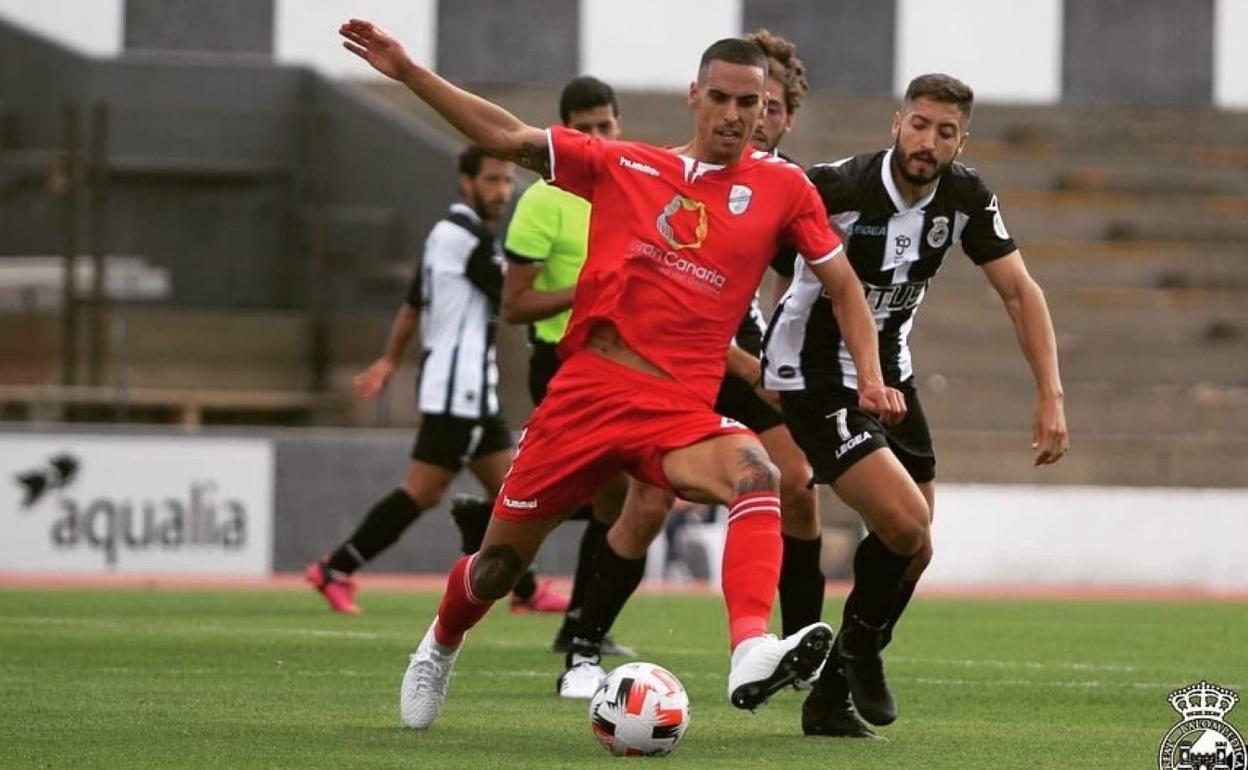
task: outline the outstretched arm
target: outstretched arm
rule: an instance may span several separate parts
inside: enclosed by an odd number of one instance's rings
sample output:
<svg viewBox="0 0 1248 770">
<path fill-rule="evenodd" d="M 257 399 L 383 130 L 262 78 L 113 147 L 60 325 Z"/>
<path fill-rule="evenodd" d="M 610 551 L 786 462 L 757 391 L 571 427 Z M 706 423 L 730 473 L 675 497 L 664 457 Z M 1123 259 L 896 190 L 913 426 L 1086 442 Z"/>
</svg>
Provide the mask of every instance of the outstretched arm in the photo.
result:
<svg viewBox="0 0 1248 770">
<path fill-rule="evenodd" d="M 455 86 L 428 69 L 413 62 L 398 41 L 370 22 L 358 19 L 352 19 L 340 27 L 344 47 L 367 62 L 381 74 L 403 83 L 417 96 L 433 108 L 466 137 L 494 156 L 513 161 L 548 178 L 550 174 L 549 154 L 545 132 L 522 121 L 503 108 Z"/>
<path fill-rule="evenodd" d="M 1068 450 L 1068 436 L 1053 326 L 1043 291 L 1027 271 L 1019 251 L 1015 250 L 1005 256 L 982 265 L 986 276 L 1002 299 L 1015 327 L 1021 349 L 1032 371 L 1036 383 L 1038 399 L 1034 415 L 1032 448 L 1036 450 L 1035 465 L 1045 465 L 1057 462 Z"/>
<path fill-rule="evenodd" d="M 878 415 L 883 423 L 892 424 L 902 420 L 906 411 L 905 399 L 900 392 L 885 385 L 880 365 L 877 330 L 874 318 L 866 301 L 862 285 L 843 254 L 820 264 L 807 266 L 823 285 L 831 301 L 836 320 L 855 363 L 860 406 L 870 412 Z"/>
</svg>

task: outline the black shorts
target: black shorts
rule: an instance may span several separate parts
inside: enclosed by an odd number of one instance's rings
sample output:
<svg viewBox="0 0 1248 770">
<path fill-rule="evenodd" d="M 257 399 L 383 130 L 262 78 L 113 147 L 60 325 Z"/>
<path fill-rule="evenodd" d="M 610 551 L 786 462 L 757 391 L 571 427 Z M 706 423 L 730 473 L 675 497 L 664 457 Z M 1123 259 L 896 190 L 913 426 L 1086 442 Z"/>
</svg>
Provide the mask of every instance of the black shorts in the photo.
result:
<svg viewBox="0 0 1248 770">
<path fill-rule="evenodd" d="M 862 457 L 879 448 L 889 447 L 917 484 L 935 479 L 935 460 L 930 431 L 911 379 L 896 386 L 905 396 L 907 412 L 901 423 L 885 427 L 872 415 L 859 407 L 857 391 L 844 388 L 831 388 L 808 391 L 781 391 L 781 399 L 785 422 L 797 443 L 813 467 L 815 483 L 831 484 Z"/>
<path fill-rule="evenodd" d="M 532 344 L 528 378 L 529 393 L 535 407 L 544 399 L 549 384 L 560 367 L 561 361 L 557 354 L 557 344 L 535 341 Z"/>
<path fill-rule="evenodd" d="M 722 382 L 715 405 L 715 412 L 744 424 L 758 435 L 785 423 L 781 413 L 761 398 L 747 382 L 733 375 L 727 375 Z"/>
<path fill-rule="evenodd" d="M 498 414 L 480 419 L 469 419 L 447 414 L 424 414 L 411 454 L 412 459 L 457 472 L 461 470 L 466 463 L 484 456 L 514 448 L 511 433 L 502 415 Z"/>
</svg>

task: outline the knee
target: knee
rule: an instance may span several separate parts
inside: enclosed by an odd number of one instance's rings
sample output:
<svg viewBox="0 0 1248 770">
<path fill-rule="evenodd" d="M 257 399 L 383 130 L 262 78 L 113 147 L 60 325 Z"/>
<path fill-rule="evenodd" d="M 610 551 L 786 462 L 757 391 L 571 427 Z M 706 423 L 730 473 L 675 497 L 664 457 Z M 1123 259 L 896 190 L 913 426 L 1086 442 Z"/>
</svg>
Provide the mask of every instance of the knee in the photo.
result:
<svg viewBox="0 0 1248 770">
<path fill-rule="evenodd" d="M 402 490 L 410 497 L 421 510 L 428 510 L 438 505 L 444 495 L 445 487 L 423 483 L 419 483 L 411 479 L 406 479 L 401 485 Z"/>
<path fill-rule="evenodd" d="M 789 472 L 785 468 L 781 473 L 779 491 L 783 506 L 787 509 L 814 513 L 816 494 L 814 489 L 809 486 L 809 474 L 797 471 Z"/>
<path fill-rule="evenodd" d="M 895 507 L 879 520 L 876 530 L 876 534 L 892 552 L 902 555 L 918 557 L 927 552 L 929 561 L 931 549 L 929 516 L 925 506 L 900 504 Z"/>
<path fill-rule="evenodd" d="M 780 471 L 770 460 L 763 449 L 757 445 L 739 449 L 738 463 L 739 471 L 735 486 L 736 495 L 764 492 L 777 493 L 780 489 Z"/>
<path fill-rule="evenodd" d="M 933 557 L 933 549 L 929 538 L 924 546 L 912 559 L 905 573 L 905 579 L 910 582 L 917 582 L 930 563 Z"/>
<path fill-rule="evenodd" d="M 613 544 L 622 546 L 631 552 L 639 550 L 644 551 L 662 529 L 666 521 L 667 515 L 673 501 L 670 496 L 657 490 L 648 490 L 626 505 L 623 513 L 613 525 L 611 537 Z"/>
<path fill-rule="evenodd" d="M 472 590 L 476 597 L 485 601 L 496 601 L 506 596 L 513 588 L 524 570 L 523 561 L 514 548 L 508 545 L 492 545 L 479 552 L 473 563 L 470 578 Z"/>
</svg>

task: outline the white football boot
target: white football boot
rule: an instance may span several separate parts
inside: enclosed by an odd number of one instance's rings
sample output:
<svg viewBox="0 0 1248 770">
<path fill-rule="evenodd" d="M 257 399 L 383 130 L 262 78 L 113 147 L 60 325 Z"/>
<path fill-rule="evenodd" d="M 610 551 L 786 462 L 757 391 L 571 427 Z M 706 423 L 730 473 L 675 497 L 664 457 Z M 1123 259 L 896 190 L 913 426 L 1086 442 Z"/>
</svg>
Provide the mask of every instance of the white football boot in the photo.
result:
<svg viewBox="0 0 1248 770">
<path fill-rule="evenodd" d="M 434 635 L 434 628 L 437 622 L 436 617 L 415 651 L 411 654 L 409 664 L 402 681 L 400 697 L 400 712 L 402 723 L 408 728 L 420 730 L 428 728 L 435 720 L 446 697 L 451 672 L 462 644 L 450 648 L 437 642 Z"/>
<path fill-rule="evenodd" d="M 558 677 L 557 686 L 559 696 L 563 698 L 588 700 L 592 698 L 606 676 L 606 672 L 600 665 L 596 657 L 574 656 L 573 664 Z"/>
<path fill-rule="evenodd" d="M 742 641 L 733 653 L 728 681 L 728 696 L 736 708 L 752 710 L 763 704 L 777 691 L 812 678 L 824 663 L 829 653 L 833 636 L 831 626 L 820 622 L 808 626 L 782 640 L 770 634 Z"/>
</svg>

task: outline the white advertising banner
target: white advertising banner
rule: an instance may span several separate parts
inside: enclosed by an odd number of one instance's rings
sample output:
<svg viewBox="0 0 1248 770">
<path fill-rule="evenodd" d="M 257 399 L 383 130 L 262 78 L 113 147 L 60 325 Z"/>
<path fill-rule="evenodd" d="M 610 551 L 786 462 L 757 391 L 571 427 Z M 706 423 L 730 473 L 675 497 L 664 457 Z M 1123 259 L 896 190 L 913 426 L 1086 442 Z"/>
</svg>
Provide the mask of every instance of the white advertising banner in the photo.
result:
<svg viewBox="0 0 1248 770">
<path fill-rule="evenodd" d="M 926 585 L 981 586 L 1131 586 L 1240 591 L 1248 589 L 1248 489 L 1216 489 L 946 484 L 938 486 L 933 538 L 935 556 L 923 579 Z"/>
<path fill-rule="evenodd" d="M 265 575 L 271 571 L 273 518 L 274 449 L 271 441 L 177 437 L 115 437 L 43 434 L 0 434 L 0 571 L 117 572 Z"/>
</svg>

